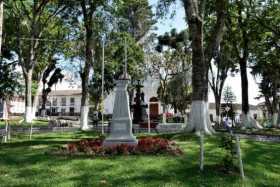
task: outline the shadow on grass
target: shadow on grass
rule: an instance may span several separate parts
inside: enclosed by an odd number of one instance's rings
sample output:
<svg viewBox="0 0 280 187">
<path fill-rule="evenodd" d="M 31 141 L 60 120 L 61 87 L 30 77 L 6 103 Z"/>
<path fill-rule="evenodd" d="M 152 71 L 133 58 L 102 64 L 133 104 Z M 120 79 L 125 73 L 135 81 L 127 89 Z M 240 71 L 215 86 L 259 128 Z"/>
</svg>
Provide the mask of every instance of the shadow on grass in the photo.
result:
<svg viewBox="0 0 280 187">
<path fill-rule="evenodd" d="M 62 156 L 46 155 L 45 152 L 57 146 L 60 146 L 69 142 L 67 139 L 71 138 L 74 141 L 81 138 L 94 137 L 95 133 L 89 132 L 77 132 L 65 134 L 49 134 L 46 136 L 36 136 L 33 141 L 16 142 L 0 146 L 0 167 L 5 165 L 4 172 L 14 172 L 14 177 L 10 180 L 16 180 L 21 182 L 21 186 L 50 186 L 54 184 L 65 186 L 151 186 L 162 186 L 165 184 L 173 184 L 169 186 L 242 186 L 239 175 L 229 175 L 219 172 L 216 166 L 222 158 L 222 153 L 218 147 L 217 143 L 219 141 L 217 137 L 207 137 L 206 141 L 205 168 L 204 172 L 199 172 L 199 154 L 198 137 L 186 134 L 156 135 L 178 141 L 180 145 L 184 149 L 185 155 L 177 157 L 159 155 L 149 156 L 119 156 L 103 158 L 98 157 L 93 159 L 93 156 Z M 255 177 L 259 178 L 264 171 L 277 173 L 275 165 L 279 164 L 280 146 L 275 144 L 262 143 L 250 141 L 242 141 L 242 146 L 244 162 L 246 168 L 245 173 L 253 183 L 260 186 L 265 185 L 270 185 L 270 180 L 277 180 L 274 176 L 268 177 L 262 180 L 254 181 Z M 265 171 L 250 169 L 259 163 Z M 4 185 L 9 183 L 9 179 L 4 179 Z"/>
</svg>

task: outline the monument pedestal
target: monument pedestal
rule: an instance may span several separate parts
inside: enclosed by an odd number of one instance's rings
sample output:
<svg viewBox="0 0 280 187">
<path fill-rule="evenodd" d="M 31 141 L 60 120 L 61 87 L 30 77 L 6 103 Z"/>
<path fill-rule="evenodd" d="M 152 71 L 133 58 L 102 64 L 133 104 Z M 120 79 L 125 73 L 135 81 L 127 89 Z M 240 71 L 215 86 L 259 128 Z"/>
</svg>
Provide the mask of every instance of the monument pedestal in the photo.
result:
<svg viewBox="0 0 280 187">
<path fill-rule="evenodd" d="M 123 144 L 132 145 L 136 145 L 139 143 L 138 142 L 135 136 L 133 136 L 132 131 L 132 122 L 130 112 L 129 103 L 129 99 L 127 91 L 127 85 L 129 81 L 129 79 L 127 79 L 128 75 L 123 75 L 117 82 L 115 99 L 114 103 L 113 116 L 111 126 L 110 135 L 104 140 L 103 145 L 104 146 L 113 146 Z"/>
</svg>

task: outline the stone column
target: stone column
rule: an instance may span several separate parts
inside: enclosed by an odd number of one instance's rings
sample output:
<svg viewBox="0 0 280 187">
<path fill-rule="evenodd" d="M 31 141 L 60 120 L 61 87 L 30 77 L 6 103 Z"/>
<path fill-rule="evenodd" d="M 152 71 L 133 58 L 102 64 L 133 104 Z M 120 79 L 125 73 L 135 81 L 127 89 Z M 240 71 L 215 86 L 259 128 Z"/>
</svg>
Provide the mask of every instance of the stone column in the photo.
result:
<svg viewBox="0 0 280 187">
<path fill-rule="evenodd" d="M 106 138 L 103 144 L 105 146 L 112 146 L 122 144 L 137 145 L 138 142 L 135 136 L 133 136 L 132 131 L 132 123 L 129 104 L 129 99 L 127 91 L 127 85 L 129 81 L 129 77 L 127 74 L 123 74 L 117 82 L 113 113 L 113 117 L 112 119 L 110 135 Z"/>
</svg>

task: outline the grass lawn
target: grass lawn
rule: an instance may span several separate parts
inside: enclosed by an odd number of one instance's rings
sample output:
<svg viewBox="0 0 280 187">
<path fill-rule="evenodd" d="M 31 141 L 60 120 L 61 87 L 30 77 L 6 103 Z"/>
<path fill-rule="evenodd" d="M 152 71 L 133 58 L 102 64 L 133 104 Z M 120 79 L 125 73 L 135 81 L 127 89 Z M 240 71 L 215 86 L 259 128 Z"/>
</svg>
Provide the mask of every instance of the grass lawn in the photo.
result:
<svg viewBox="0 0 280 187">
<path fill-rule="evenodd" d="M 22 119 L 20 117 L 19 119 L 13 120 L 9 120 L 9 124 L 13 126 L 17 126 L 26 127 L 30 128 L 30 124 L 22 123 L 20 125 L 19 121 Z M 48 121 L 42 120 L 34 120 L 32 121 L 33 127 L 49 126 L 48 125 Z M 5 121 L 1 120 L 0 123 L 0 128 L 3 127 L 1 128 L 5 127 Z"/>
<path fill-rule="evenodd" d="M 280 144 L 274 143 L 263 143 L 243 140 L 241 145 L 243 153 L 243 160 L 245 167 L 246 180 L 243 183 L 238 176 L 232 176 L 215 171 L 215 164 L 219 163 L 223 156 L 223 152 L 217 145 L 218 138 L 212 137 L 206 139 L 205 172 L 200 173 L 198 167 L 199 148 L 197 138 L 190 135 L 169 135 L 169 138 L 175 139 L 186 154 L 180 157 L 166 156 L 120 156 L 105 158 L 81 157 L 74 157 L 54 156 L 45 154 L 45 152 L 53 148 L 78 139 L 97 136 L 92 133 L 75 132 L 73 133 L 54 133 L 35 135 L 33 141 L 28 141 L 28 137 L 23 136 L 14 138 L 12 143 L 0 145 L 0 187 L 15 186 L 82 186 L 163 186 L 169 187 L 186 186 L 221 186 L 225 187 L 234 186 L 280 186 Z"/>
</svg>

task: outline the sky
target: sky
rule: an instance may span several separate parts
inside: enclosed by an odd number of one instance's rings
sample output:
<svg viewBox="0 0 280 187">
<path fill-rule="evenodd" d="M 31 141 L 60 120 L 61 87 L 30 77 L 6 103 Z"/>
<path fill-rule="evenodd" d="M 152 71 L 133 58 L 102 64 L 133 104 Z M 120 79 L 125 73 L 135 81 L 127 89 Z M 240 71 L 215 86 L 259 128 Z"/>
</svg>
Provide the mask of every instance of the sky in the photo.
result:
<svg viewBox="0 0 280 187">
<path fill-rule="evenodd" d="M 175 14 L 171 19 L 169 15 L 168 17 L 164 19 L 156 20 L 158 21 L 156 25 L 157 29 L 158 28 L 155 32 L 159 35 L 166 33 L 164 32 L 169 32 L 172 28 L 176 28 L 178 32 L 186 28 L 185 15 L 185 13 L 180 1 L 177 0 L 176 5 L 173 6 L 172 9 L 175 10 Z M 249 103 L 253 105 L 257 105 L 259 103 L 264 101 L 255 99 L 259 94 L 259 90 L 255 80 L 253 76 L 250 73 L 250 69 L 248 69 L 249 94 Z M 233 91 L 236 96 L 236 101 L 237 103 L 241 103 L 241 79 L 239 74 L 238 74 L 234 76 L 235 77 L 229 76 L 227 79 L 225 83 L 225 87 L 227 86 L 231 86 Z M 150 5 L 152 5 L 154 11 L 158 0 L 149 0 Z M 212 92 L 213 91 L 210 91 L 209 96 L 209 102 L 214 102 L 214 96 Z"/>
</svg>

